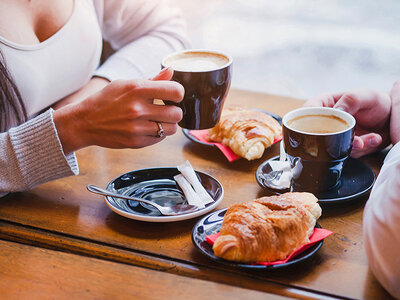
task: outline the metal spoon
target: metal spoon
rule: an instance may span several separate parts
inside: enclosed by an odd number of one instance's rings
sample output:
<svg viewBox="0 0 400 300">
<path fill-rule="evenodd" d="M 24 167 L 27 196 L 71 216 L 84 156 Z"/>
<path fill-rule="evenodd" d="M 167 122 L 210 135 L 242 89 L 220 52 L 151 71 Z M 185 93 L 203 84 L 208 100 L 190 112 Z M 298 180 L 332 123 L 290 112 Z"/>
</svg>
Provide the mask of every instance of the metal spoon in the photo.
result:
<svg viewBox="0 0 400 300">
<path fill-rule="evenodd" d="M 154 207 L 163 215 L 167 216 L 171 216 L 190 213 L 195 211 L 199 209 L 196 205 L 179 204 L 168 207 L 161 206 L 153 202 L 140 198 L 128 196 L 123 195 L 111 192 L 94 185 L 87 185 L 87 189 L 91 192 L 102 195 L 107 196 L 129 200 L 132 200 L 140 202 L 145 203 Z"/>
</svg>

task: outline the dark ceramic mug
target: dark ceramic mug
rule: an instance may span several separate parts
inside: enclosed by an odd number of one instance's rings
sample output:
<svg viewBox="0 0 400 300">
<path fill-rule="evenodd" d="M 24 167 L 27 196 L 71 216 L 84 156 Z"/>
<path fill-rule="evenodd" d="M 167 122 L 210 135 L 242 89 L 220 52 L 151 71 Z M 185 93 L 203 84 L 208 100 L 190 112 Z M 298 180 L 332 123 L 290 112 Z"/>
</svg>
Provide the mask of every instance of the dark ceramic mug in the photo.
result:
<svg viewBox="0 0 400 300">
<path fill-rule="evenodd" d="M 284 116 L 282 121 L 283 127 L 283 136 L 284 146 L 292 168 L 292 191 L 298 191 L 319 192 L 328 190 L 337 187 L 340 183 L 340 178 L 343 166 L 345 161 L 351 152 L 354 135 L 354 130 L 356 122 L 353 116 L 341 110 L 324 107 L 307 107 L 294 110 L 288 113 Z M 299 119 L 308 120 L 307 117 L 302 116 L 322 116 L 321 120 L 325 118 L 337 118 L 345 123 L 342 129 L 338 131 L 326 129 L 334 132 L 317 132 L 327 126 L 324 122 L 316 122 L 318 129 L 314 132 L 304 131 L 301 129 L 293 127 L 294 121 Z"/>
<path fill-rule="evenodd" d="M 229 90 L 231 83 L 231 74 L 232 58 L 228 55 L 221 52 L 205 50 L 184 50 L 186 51 L 177 52 L 169 55 L 162 60 L 162 67 L 170 67 L 175 71 L 172 80 L 179 82 L 185 88 L 185 94 L 183 100 L 177 104 L 166 101 L 166 104 L 173 104 L 179 106 L 183 112 L 183 119 L 178 123 L 180 127 L 188 129 L 207 129 L 215 126 L 219 122 L 225 99 Z"/>
</svg>

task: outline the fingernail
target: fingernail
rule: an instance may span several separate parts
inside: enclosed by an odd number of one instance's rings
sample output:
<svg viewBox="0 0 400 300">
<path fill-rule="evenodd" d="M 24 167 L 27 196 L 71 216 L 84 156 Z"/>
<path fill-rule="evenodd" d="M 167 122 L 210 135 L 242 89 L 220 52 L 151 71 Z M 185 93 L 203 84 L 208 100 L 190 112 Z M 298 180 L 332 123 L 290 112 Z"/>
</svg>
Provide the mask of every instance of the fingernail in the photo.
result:
<svg viewBox="0 0 400 300">
<path fill-rule="evenodd" d="M 374 147 L 379 145 L 379 141 L 375 138 L 370 138 L 368 141 L 369 145 L 370 145 Z"/>
<path fill-rule="evenodd" d="M 166 72 L 169 68 L 170 67 L 166 67 L 162 69 L 159 74 L 162 74 Z"/>
</svg>

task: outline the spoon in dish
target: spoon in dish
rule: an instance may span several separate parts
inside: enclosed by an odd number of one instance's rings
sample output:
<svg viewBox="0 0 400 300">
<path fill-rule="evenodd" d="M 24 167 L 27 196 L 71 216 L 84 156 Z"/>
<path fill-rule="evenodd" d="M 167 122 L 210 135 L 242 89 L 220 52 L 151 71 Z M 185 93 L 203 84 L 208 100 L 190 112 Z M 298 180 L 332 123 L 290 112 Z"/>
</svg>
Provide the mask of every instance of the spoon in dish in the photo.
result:
<svg viewBox="0 0 400 300">
<path fill-rule="evenodd" d="M 102 195 L 107 196 L 123 199 L 136 201 L 144 203 L 150 205 L 154 207 L 163 215 L 167 216 L 171 216 L 190 213 L 195 211 L 199 209 L 196 205 L 179 204 L 168 207 L 162 206 L 150 201 L 140 198 L 128 196 L 111 192 L 94 185 L 87 185 L 87 188 L 90 192 Z"/>
</svg>

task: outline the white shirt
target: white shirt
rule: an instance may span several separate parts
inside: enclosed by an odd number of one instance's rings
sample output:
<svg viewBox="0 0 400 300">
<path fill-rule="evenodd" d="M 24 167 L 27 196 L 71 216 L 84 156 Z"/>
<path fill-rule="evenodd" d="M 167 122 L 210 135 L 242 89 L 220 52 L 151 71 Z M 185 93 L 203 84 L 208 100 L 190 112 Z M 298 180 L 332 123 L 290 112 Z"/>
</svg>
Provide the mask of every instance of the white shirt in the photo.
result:
<svg viewBox="0 0 400 300">
<path fill-rule="evenodd" d="M 363 219 L 363 226 L 364 242 L 371 269 L 377 279 L 390 294 L 396 298 L 400 298 L 400 143 L 397 143 L 389 152 L 380 171 L 380 173 L 372 190 L 368 201 L 365 207 Z"/>
</svg>

